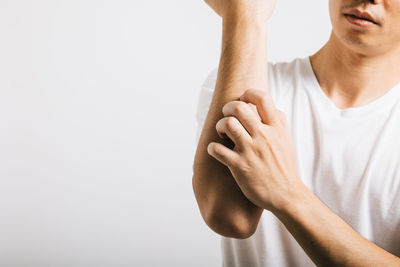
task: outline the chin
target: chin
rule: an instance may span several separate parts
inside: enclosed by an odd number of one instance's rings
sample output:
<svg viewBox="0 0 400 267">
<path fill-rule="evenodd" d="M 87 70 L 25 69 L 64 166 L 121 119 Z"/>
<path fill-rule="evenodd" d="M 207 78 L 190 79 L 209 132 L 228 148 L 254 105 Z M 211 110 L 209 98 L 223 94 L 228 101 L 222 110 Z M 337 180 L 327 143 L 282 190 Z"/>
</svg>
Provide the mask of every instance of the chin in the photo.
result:
<svg viewBox="0 0 400 267">
<path fill-rule="evenodd" d="M 343 27 L 337 28 L 334 32 L 337 40 L 342 43 L 355 52 L 359 54 L 367 55 L 371 55 L 379 53 L 382 48 L 381 43 L 376 41 L 380 39 L 377 35 L 376 32 L 368 31 L 361 29 L 355 29 L 346 25 L 341 26 Z"/>
<path fill-rule="evenodd" d="M 347 47 L 356 53 L 360 55 L 367 56 L 372 56 L 382 54 L 384 51 L 380 45 L 376 43 L 371 40 L 365 40 L 365 38 L 361 38 L 358 36 L 351 35 L 349 36 L 343 40 Z"/>
</svg>

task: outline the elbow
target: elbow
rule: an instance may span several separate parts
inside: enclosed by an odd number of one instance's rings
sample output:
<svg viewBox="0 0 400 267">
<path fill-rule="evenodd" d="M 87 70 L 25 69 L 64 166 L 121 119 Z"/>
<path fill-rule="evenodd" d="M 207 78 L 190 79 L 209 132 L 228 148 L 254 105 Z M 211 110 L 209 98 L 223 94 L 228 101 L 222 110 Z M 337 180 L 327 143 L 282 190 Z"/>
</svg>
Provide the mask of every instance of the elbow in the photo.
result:
<svg viewBox="0 0 400 267">
<path fill-rule="evenodd" d="M 257 223 L 253 223 L 250 219 L 242 216 L 223 216 L 219 213 L 212 216 L 208 216 L 207 218 L 204 218 L 204 220 L 210 229 L 211 229 L 216 233 L 222 236 L 231 238 L 240 239 L 246 239 L 251 237 L 255 232 L 257 228 Z"/>
<path fill-rule="evenodd" d="M 239 239 L 246 239 L 250 237 L 255 233 L 261 214 L 258 208 L 255 210 L 250 207 L 243 207 L 232 208 L 232 205 L 217 200 L 212 194 L 201 192 L 200 187 L 196 185 L 196 176 L 193 174 L 192 180 L 192 184 L 197 203 L 202 217 L 207 226 L 216 233 L 222 236 Z"/>
</svg>

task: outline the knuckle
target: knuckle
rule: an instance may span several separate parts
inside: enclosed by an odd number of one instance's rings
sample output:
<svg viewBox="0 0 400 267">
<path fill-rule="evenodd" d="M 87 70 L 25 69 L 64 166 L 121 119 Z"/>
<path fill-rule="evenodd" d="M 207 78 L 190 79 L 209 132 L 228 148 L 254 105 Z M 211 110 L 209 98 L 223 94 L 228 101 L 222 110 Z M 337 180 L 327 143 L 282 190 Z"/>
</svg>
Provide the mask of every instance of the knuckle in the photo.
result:
<svg viewBox="0 0 400 267">
<path fill-rule="evenodd" d="M 231 130 L 235 128 L 236 126 L 236 119 L 233 117 L 226 117 L 225 119 L 226 127 Z"/>
<path fill-rule="evenodd" d="M 244 94 L 248 94 L 254 91 L 253 90 L 252 88 L 248 88 L 248 90 L 247 88 Z"/>
<path fill-rule="evenodd" d="M 233 109 L 234 114 L 237 115 L 243 114 L 244 111 L 245 113 L 246 108 L 247 108 L 245 103 L 240 102 L 236 104 Z"/>
<path fill-rule="evenodd" d="M 218 156 L 218 157 L 224 161 L 226 160 L 226 156 L 222 147 L 222 145 L 218 144 L 214 144 L 216 145 L 213 145 L 211 149 L 211 153 Z"/>
<path fill-rule="evenodd" d="M 242 97 L 246 97 L 252 95 L 253 94 L 253 90 L 255 89 L 249 88 L 247 89 L 246 89 L 242 95 Z"/>
<path fill-rule="evenodd" d="M 212 152 L 218 155 L 222 156 L 222 152 L 221 147 L 217 145 L 213 145 L 211 148 Z"/>
<path fill-rule="evenodd" d="M 271 95 L 266 93 L 261 97 L 262 102 L 264 102 L 266 104 L 270 104 L 273 100 Z"/>
</svg>

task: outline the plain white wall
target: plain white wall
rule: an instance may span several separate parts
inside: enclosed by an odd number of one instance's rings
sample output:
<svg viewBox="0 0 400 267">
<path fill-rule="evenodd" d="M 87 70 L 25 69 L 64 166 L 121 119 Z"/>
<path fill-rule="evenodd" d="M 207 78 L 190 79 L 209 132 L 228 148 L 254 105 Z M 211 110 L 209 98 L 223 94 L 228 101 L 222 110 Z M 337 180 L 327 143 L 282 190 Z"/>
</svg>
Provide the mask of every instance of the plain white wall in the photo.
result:
<svg viewBox="0 0 400 267">
<path fill-rule="evenodd" d="M 0 0 L 0 266 L 12 267 L 113 266 L 221 266 L 219 236 L 206 227 L 198 211 L 191 185 L 193 156 L 196 148 L 195 137 L 196 126 L 195 113 L 200 87 L 208 72 L 218 64 L 221 35 L 221 20 L 200 0 Z M 316 52 L 327 40 L 331 30 L 328 12 L 328 1 L 314 0 L 305 1 L 279 0 L 276 10 L 269 23 L 269 57 L 271 61 L 287 61 L 297 56 L 305 56 Z"/>
</svg>

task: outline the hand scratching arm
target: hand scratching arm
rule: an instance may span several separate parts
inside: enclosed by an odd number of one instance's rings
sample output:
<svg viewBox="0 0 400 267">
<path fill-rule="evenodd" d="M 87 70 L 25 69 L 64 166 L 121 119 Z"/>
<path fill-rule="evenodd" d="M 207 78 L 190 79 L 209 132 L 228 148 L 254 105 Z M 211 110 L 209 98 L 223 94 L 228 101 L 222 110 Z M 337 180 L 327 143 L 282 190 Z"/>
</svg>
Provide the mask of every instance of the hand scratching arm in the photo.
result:
<svg viewBox="0 0 400 267">
<path fill-rule="evenodd" d="M 217 141 L 231 148 L 233 144 L 230 140 L 219 138 L 214 125 L 223 117 L 222 108 L 227 102 L 238 99 L 248 88 L 254 88 L 268 90 L 268 79 L 266 41 L 266 23 L 260 23 L 244 19 L 224 19 L 223 24 L 223 35 L 222 50 L 215 89 L 208 113 L 201 133 L 193 165 L 193 188 L 202 216 L 209 227 L 219 234 L 226 236 L 238 238 L 246 238 L 254 233 L 263 210 L 252 203 L 244 196 L 235 182 L 229 169 L 207 154 L 207 145 L 213 141 Z"/>
</svg>

